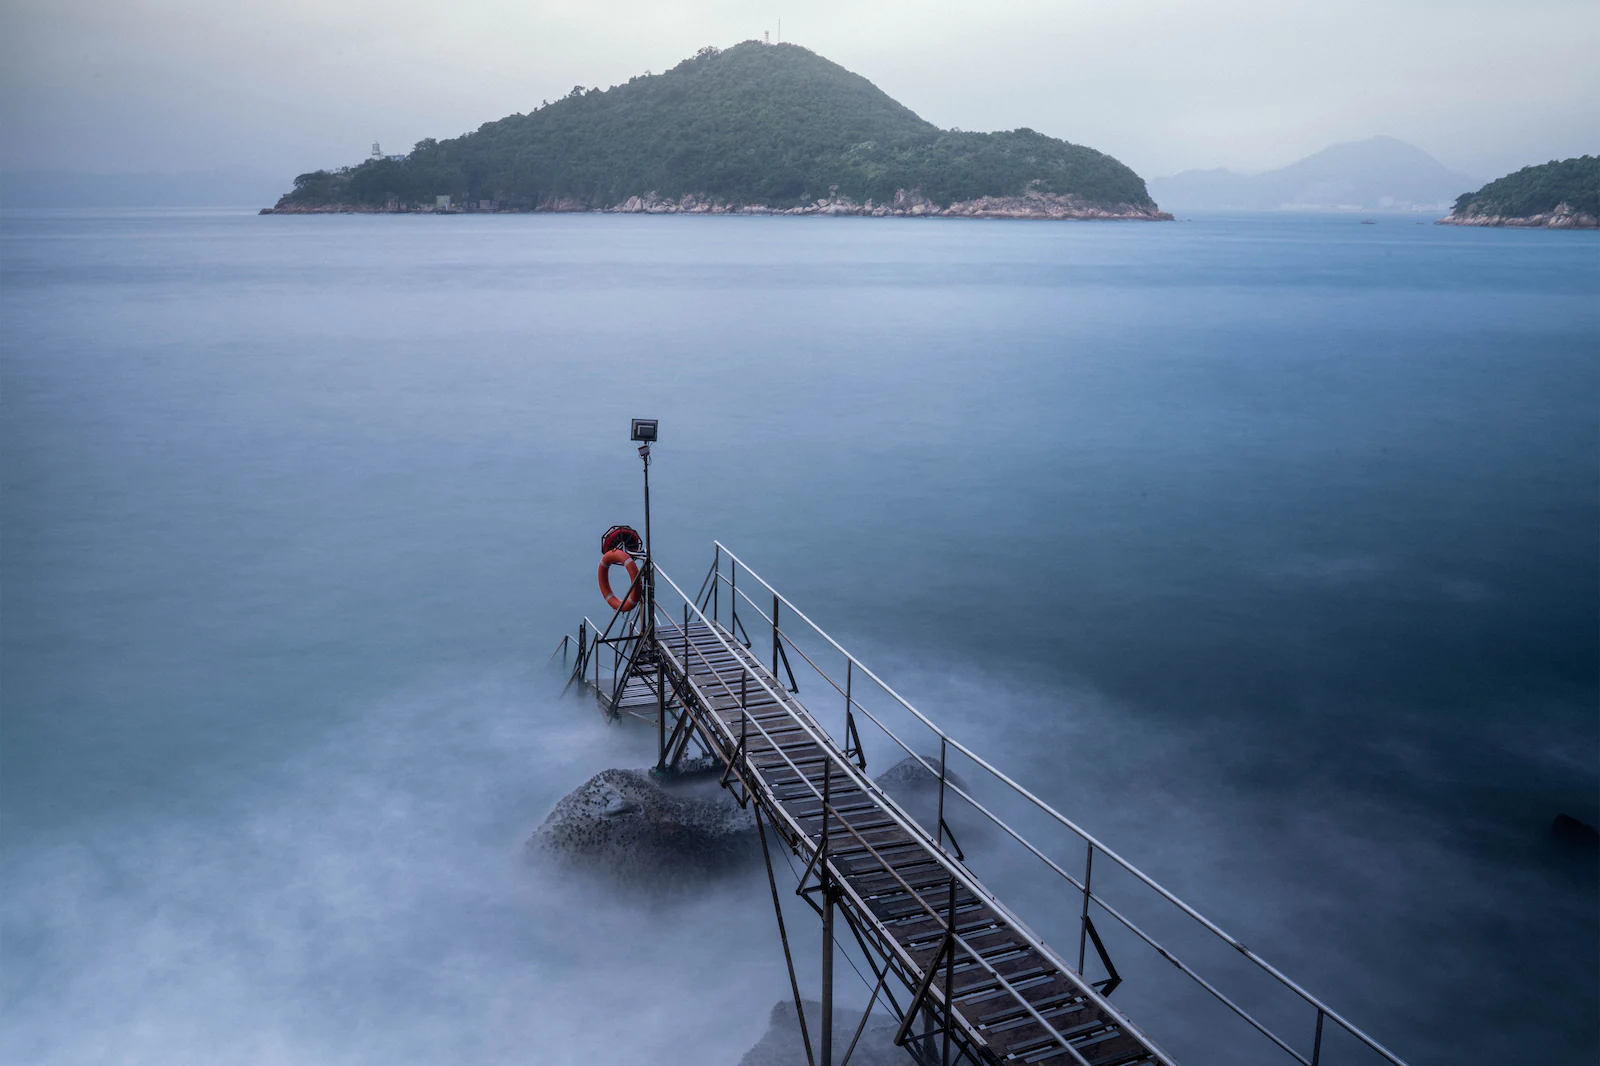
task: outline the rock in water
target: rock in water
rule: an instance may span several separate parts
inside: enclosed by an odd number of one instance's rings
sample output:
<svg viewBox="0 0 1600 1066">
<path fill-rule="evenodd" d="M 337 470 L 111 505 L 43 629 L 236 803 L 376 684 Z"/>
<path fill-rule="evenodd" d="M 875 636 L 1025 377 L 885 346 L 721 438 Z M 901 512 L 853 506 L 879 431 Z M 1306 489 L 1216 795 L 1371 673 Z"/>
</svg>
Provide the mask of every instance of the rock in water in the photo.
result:
<svg viewBox="0 0 1600 1066">
<path fill-rule="evenodd" d="M 938 782 L 937 769 L 939 765 L 939 756 L 935 753 L 922 755 L 920 763 L 917 757 L 908 756 L 892 766 L 876 778 L 877 783 L 892 794 L 900 792 L 913 792 L 923 790 L 937 790 Z M 954 772 L 947 769 L 947 780 L 961 787 L 966 787 L 963 779 Z M 932 772 L 926 767 L 934 767 Z"/>
<path fill-rule="evenodd" d="M 1562 812 L 1555 819 L 1550 827 L 1549 837 L 1556 845 L 1573 853 L 1592 856 L 1600 852 L 1600 830 Z"/>
<path fill-rule="evenodd" d="M 567 868 L 596 873 L 621 884 L 639 887 L 661 887 L 713 875 L 740 865 L 759 855 L 752 814 L 740 808 L 712 773 L 689 773 L 660 778 L 645 770 L 608 769 L 562 798 L 527 843 L 529 854 L 546 857 Z"/>
<path fill-rule="evenodd" d="M 794 1001 L 785 999 L 773 1006 L 768 1032 L 741 1058 L 739 1066 L 807 1066 Z M 851 1066 L 913 1066 L 914 1061 L 908 1052 L 892 1043 L 898 1027 L 894 1019 L 887 1015 L 875 1014 L 870 1018 L 850 1059 Z M 835 1062 L 841 1061 L 861 1019 L 861 1012 L 835 1009 L 833 1045 Z M 819 1043 L 821 1003 L 806 999 L 804 1007 L 814 1053 L 820 1050 Z"/>
<path fill-rule="evenodd" d="M 937 773 L 940 758 L 935 754 L 921 756 L 922 763 L 916 757 L 908 756 L 879 775 L 875 780 L 902 808 L 930 832 L 937 832 L 939 783 Z M 945 810 L 947 824 L 954 824 L 958 812 L 964 813 L 967 807 L 966 802 L 947 790 Z M 965 780 L 952 771 L 947 770 L 947 781 L 957 787 L 966 788 Z"/>
</svg>

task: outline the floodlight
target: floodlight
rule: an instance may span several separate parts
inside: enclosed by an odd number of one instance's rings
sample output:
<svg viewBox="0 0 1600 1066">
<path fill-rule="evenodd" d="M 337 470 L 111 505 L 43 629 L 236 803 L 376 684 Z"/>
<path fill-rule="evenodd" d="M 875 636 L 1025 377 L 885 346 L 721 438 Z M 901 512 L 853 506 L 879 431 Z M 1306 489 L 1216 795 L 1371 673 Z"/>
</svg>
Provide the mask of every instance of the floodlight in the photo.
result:
<svg viewBox="0 0 1600 1066">
<path fill-rule="evenodd" d="M 633 418 L 631 424 L 631 440 L 649 443 L 657 440 L 657 427 L 658 423 L 656 419 L 645 419 Z"/>
</svg>

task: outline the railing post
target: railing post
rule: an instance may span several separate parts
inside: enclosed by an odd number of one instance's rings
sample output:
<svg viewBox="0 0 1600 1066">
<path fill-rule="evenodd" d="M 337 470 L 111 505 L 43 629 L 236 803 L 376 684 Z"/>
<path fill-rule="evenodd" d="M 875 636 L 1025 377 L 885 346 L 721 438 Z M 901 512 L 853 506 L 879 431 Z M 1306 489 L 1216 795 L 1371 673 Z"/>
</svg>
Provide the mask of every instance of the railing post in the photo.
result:
<svg viewBox="0 0 1600 1066">
<path fill-rule="evenodd" d="M 1078 962 L 1078 971 L 1081 977 L 1084 973 L 1085 955 L 1088 929 L 1089 911 L 1091 892 L 1092 861 L 1095 847 L 1090 843 L 1087 850 L 1085 873 L 1083 885 L 1083 899 L 1080 934 L 1080 944 Z"/>
<path fill-rule="evenodd" d="M 665 717 L 666 713 L 666 679 L 664 663 L 664 656 L 657 655 L 658 723 L 658 757 L 657 770 L 662 773 L 665 769 L 666 739 Z"/>
<path fill-rule="evenodd" d="M 739 566 L 736 560 L 730 559 L 730 607 L 731 615 L 729 631 L 734 640 L 738 641 L 737 605 L 738 601 L 737 586 L 737 574 Z"/>
<path fill-rule="evenodd" d="M 831 761 L 824 756 L 824 778 L 822 816 L 822 823 L 820 835 L 820 850 L 821 854 L 819 874 L 826 880 L 825 872 L 828 852 L 831 796 Z"/>
<path fill-rule="evenodd" d="M 1320 1052 L 1325 1014 L 1324 1010 L 1318 1007 L 1315 1036 L 1311 1060 L 1311 1066 L 1319 1066 Z"/>
<path fill-rule="evenodd" d="M 772 602 L 772 638 L 773 644 L 772 667 L 772 673 L 775 679 L 779 676 L 777 672 L 779 652 L 779 596 L 774 592 Z"/>
<path fill-rule="evenodd" d="M 845 688 L 846 708 L 846 714 L 844 738 L 846 747 L 846 754 L 850 755 L 849 745 L 856 736 L 853 719 L 852 683 L 853 679 L 853 661 L 847 657 L 846 684 Z"/>
<path fill-rule="evenodd" d="M 947 740 L 941 733 L 940 742 L 939 788 L 937 814 L 937 838 L 939 849 L 944 850 L 943 839 L 945 822 L 944 818 Z"/>
<path fill-rule="evenodd" d="M 714 544 L 713 593 L 712 601 L 713 613 L 713 622 L 720 621 L 719 609 L 720 595 L 720 544 Z"/>
</svg>

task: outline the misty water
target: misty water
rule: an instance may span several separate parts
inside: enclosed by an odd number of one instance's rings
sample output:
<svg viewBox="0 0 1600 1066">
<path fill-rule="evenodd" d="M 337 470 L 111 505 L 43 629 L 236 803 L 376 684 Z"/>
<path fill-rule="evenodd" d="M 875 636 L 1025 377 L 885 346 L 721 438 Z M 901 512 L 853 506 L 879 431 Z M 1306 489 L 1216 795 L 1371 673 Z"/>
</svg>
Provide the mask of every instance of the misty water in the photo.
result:
<svg viewBox="0 0 1600 1066">
<path fill-rule="evenodd" d="M 1591 234 L 1442 228 L 1396 217 L 1213 217 L 1163 224 L 557 216 L 268 218 L 215 212 L 7 212 L 0 221 L 3 324 L 3 956 L 0 1058 L 13 1063 L 730 1063 L 758 1038 L 788 983 L 760 867 L 697 898 L 648 901 L 564 882 L 525 862 L 521 844 L 560 796 L 602 768 L 651 762 L 651 732 L 605 725 L 542 665 L 560 636 L 603 609 L 593 585 L 599 533 L 642 516 L 629 416 L 662 420 L 652 479 L 657 554 L 667 571 L 698 583 L 718 537 L 921 707 L 1413 1063 L 1593 1062 L 1598 1051 L 1596 865 L 1547 839 L 1557 813 L 1597 821 L 1600 474 L 1600 246 Z M 1155 1038 L 1192 1062 L 1288 1061 L 1205 1049 L 1228 1020 L 1115 940 L 1127 983 L 1115 996 Z M 978 871 L 1052 935 L 1075 938 L 1076 899 L 1000 858 Z M 815 982 L 815 924 L 792 902 L 803 980 Z M 1262 1007 L 1305 1048 L 1308 1016 Z M 1226 956 L 1212 962 L 1266 1000 Z"/>
</svg>

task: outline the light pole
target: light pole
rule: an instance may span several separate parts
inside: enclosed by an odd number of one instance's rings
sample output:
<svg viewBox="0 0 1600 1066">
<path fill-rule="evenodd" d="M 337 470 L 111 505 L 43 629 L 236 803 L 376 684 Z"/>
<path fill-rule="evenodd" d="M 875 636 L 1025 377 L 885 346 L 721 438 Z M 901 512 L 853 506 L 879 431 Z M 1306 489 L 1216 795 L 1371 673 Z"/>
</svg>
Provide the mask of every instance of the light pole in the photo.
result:
<svg viewBox="0 0 1600 1066">
<path fill-rule="evenodd" d="M 631 423 L 631 440 L 641 442 L 638 451 L 643 463 L 645 528 L 644 535 L 645 565 L 644 569 L 645 595 L 645 623 L 644 632 L 648 647 L 652 647 L 655 628 L 653 558 L 651 552 L 651 527 L 649 481 L 648 474 L 651 455 L 650 445 L 657 439 L 657 420 L 634 418 Z"/>
<path fill-rule="evenodd" d="M 634 418 L 631 423 L 631 440 L 640 442 L 638 450 L 643 465 L 645 530 L 644 537 L 645 564 L 644 571 L 644 599 L 645 621 L 640 638 L 643 643 L 643 651 L 655 659 L 656 672 L 658 734 L 658 753 L 657 772 L 664 772 L 666 760 L 666 687 L 665 664 L 655 644 L 654 579 L 651 533 L 649 478 L 651 445 L 657 438 L 657 420 Z"/>
</svg>

